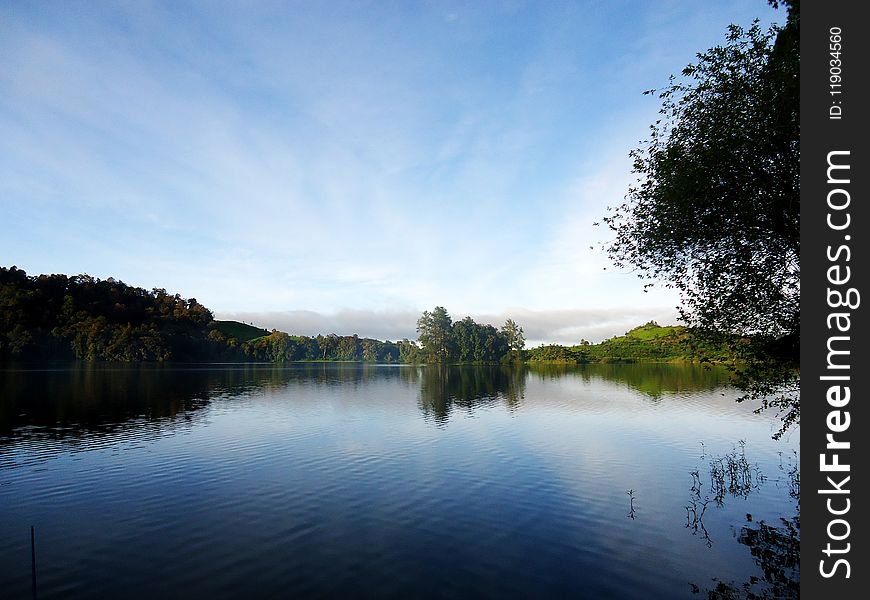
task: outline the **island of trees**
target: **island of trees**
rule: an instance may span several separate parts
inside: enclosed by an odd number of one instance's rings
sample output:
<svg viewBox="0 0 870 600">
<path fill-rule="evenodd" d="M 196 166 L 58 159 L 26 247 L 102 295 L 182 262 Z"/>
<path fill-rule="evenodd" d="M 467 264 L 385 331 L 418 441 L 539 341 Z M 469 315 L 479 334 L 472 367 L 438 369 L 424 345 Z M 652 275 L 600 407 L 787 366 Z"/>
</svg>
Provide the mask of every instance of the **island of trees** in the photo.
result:
<svg viewBox="0 0 870 600">
<path fill-rule="evenodd" d="M 226 361 L 237 362 L 352 361 L 378 363 L 512 363 L 531 362 L 568 364 L 598 362 L 632 362 L 640 360 L 723 360 L 726 356 L 722 346 L 700 339 L 685 327 L 661 327 L 652 322 L 596 345 L 582 340 L 575 346 L 548 345 L 526 350 L 523 328 L 509 318 L 500 328 L 478 323 L 469 317 L 454 321 L 443 306 L 423 313 L 417 323 L 418 340 L 384 341 L 352 335 L 292 335 L 278 330 L 269 331 L 243 323 L 215 320 L 211 311 L 193 298 L 187 299 L 162 289 L 149 290 L 131 286 L 113 278 L 102 280 L 86 275 L 69 276 L 60 274 L 31 276 L 16 267 L 0 267 L 0 361 L 56 360 L 188 362 Z"/>
</svg>

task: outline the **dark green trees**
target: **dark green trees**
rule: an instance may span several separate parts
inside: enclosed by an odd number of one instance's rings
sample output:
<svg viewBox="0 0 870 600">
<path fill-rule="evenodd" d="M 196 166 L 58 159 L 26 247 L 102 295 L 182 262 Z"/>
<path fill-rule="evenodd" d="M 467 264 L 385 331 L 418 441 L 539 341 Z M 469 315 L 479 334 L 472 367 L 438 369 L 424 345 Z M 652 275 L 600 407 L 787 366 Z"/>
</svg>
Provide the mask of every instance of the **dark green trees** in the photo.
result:
<svg viewBox="0 0 870 600">
<path fill-rule="evenodd" d="M 12 267 L 8 269 L 0 267 L 0 358 L 28 359 L 33 358 L 73 358 L 89 360 L 136 361 L 185 360 L 210 356 L 216 342 L 208 336 L 213 314 L 194 299 L 185 299 L 176 294 L 172 296 L 162 289 L 147 290 L 130 286 L 113 279 L 100 280 L 89 276 L 43 275 L 30 277 L 22 270 Z"/>
<path fill-rule="evenodd" d="M 417 328 L 424 358 L 430 362 L 442 363 L 453 362 L 498 362 L 514 358 L 521 360 L 525 342 L 522 330 L 510 319 L 500 331 L 490 324 L 478 324 L 470 316 L 454 323 L 444 307 L 436 307 L 432 312 L 425 311 L 418 321 Z"/>
<path fill-rule="evenodd" d="M 319 335 L 315 337 L 290 335 L 284 332 L 273 330 L 270 334 L 244 342 L 241 347 L 245 360 L 282 363 L 297 361 L 332 361 L 394 363 L 399 362 L 403 345 L 387 341 L 382 341 L 369 338 L 360 338 L 356 335 L 340 336 L 335 334 Z"/>
<path fill-rule="evenodd" d="M 509 348 L 505 339 L 495 327 L 488 324 L 484 325 L 474 322 L 469 316 L 453 325 L 453 335 L 457 349 L 456 360 L 463 362 L 499 362 L 507 353 Z"/>
<path fill-rule="evenodd" d="M 523 351 L 525 347 L 525 341 L 523 329 L 516 324 L 512 319 L 507 319 L 501 329 L 501 333 L 511 353 L 514 360 L 521 360 Z"/>
<path fill-rule="evenodd" d="M 89 276 L 43 275 L 32 277 L 17 268 L 0 268 L 0 360 L 74 359 L 104 361 L 249 361 L 283 363 L 297 361 L 341 361 L 383 363 L 454 362 L 497 362 L 522 355 L 522 329 L 510 320 L 500 331 L 491 325 L 481 325 L 468 318 L 454 324 L 443 306 L 424 312 L 417 324 L 422 346 L 406 339 L 396 342 L 331 333 L 314 337 L 294 335 L 275 330 L 270 332 L 234 321 L 215 321 L 210 311 L 193 298 L 186 299 L 162 289 L 147 290 L 130 286 L 111 278 L 100 280 Z"/>
<path fill-rule="evenodd" d="M 452 334 L 452 319 L 444 307 L 438 306 L 430 312 L 425 310 L 417 322 L 417 328 L 418 338 L 429 361 L 434 362 L 446 363 L 453 359 L 455 346 Z"/>
<path fill-rule="evenodd" d="M 800 276 L 799 202 L 799 2 L 785 2 L 789 9 L 786 26 L 763 31 L 756 22 L 747 31 L 732 24 L 725 44 L 699 54 L 697 63 L 689 65 L 658 94 L 662 101 L 661 118 L 652 125 L 649 141 L 632 153 L 637 180 L 622 205 L 612 208 L 604 220 L 616 235 L 607 250 L 615 264 L 638 269 L 642 276 L 660 280 L 681 291 L 683 320 L 703 331 L 742 335 L 752 340 L 746 358 L 751 361 L 766 357 L 753 368 L 742 370 L 745 384 L 766 396 L 770 389 L 794 386 L 798 355 Z"/>
<path fill-rule="evenodd" d="M 660 93 L 662 118 L 652 126 L 650 140 L 632 153 L 638 183 L 630 189 L 624 204 L 611 210 L 605 221 L 617 235 L 608 249 L 616 265 L 638 267 L 646 277 L 663 280 L 682 292 L 684 317 L 691 324 L 709 329 L 779 336 L 797 331 L 799 308 L 799 136 L 796 46 L 782 55 L 774 52 L 778 40 L 788 37 L 791 29 L 762 31 L 756 23 L 748 31 L 732 24 L 726 44 L 698 55 L 698 63 L 690 65 Z"/>
</svg>

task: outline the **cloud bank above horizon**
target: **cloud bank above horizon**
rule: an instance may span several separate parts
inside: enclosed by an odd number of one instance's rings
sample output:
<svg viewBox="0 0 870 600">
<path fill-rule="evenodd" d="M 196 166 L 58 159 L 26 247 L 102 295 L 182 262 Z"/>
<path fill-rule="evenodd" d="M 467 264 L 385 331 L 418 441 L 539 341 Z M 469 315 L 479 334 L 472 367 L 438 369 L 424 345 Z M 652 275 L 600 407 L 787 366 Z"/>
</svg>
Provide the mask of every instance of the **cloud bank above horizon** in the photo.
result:
<svg viewBox="0 0 870 600">
<path fill-rule="evenodd" d="M 499 327 L 510 317 L 523 328 L 528 347 L 551 343 L 573 345 L 584 339 L 594 343 L 618 335 L 646 322 L 655 321 L 662 325 L 675 324 L 677 320 L 676 311 L 644 308 L 635 309 L 535 310 L 513 308 L 500 313 L 480 314 L 450 313 L 454 321 L 470 316 L 477 322 Z M 355 335 L 383 340 L 416 339 L 416 323 L 421 313 L 410 311 L 382 311 L 345 309 L 332 313 L 299 310 L 276 312 L 235 312 L 217 313 L 215 318 L 243 322 L 269 330 L 275 329 L 295 335 L 315 336 L 319 334 Z"/>
</svg>

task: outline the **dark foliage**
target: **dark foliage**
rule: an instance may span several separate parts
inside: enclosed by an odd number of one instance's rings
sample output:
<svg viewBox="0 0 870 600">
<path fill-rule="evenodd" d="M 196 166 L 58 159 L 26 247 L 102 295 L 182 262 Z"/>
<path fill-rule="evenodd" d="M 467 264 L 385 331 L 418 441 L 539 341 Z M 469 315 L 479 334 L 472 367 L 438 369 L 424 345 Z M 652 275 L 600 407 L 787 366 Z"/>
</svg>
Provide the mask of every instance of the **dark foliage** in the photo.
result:
<svg viewBox="0 0 870 600">
<path fill-rule="evenodd" d="M 242 347 L 245 357 L 249 360 L 280 363 L 298 361 L 328 360 L 343 361 L 358 361 L 384 363 L 414 362 L 413 352 L 417 347 L 406 340 L 397 343 L 366 338 L 360 338 L 356 335 L 348 336 L 339 336 L 332 334 L 325 336 L 319 335 L 315 337 L 294 336 L 274 329 L 269 335 L 257 338 L 244 343 Z"/>
<path fill-rule="evenodd" d="M 431 311 L 424 311 L 417 323 L 417 330 L 421 344 L 422 358 L 432 363 L 445 363 L 454 362 L 473 363 L 518 362 L 523 360 L 525 342 L 522 328 L 509 318 L 500 330 L 489 324 L 478 324 L 470 316 L 454 323 L 445 308 L 438 306 Z"/>
<path fill-rule="evenodd" d="M 383 363 L 416 362 L 421 359 L 419 346 L 410 341 L 391 342 L 353 336 L 295 336 L 274 330 L 270 333 L 242 323 L 214 320 L 211 312 L 195 300 L 169 294 L 163 289 L 148 290 L 130 286 L 112 278 L 100 280 L 90 276 L 43 275 L 29 276 L 21 269 L 0 267 L 0 360 L 73 360 L 138 362 L 143 361 L 243 361 L 278 362 L 321 360 L 379 362 Z"/>
<path fill-rule="evenodd" d="M 798 389 L 800 267 L 799 212 L 799 1 L 781 3 L 789 7 L 786 25 L 763 31 L 756 22 L 748 30 L 732 24 L 725 44 L 699 54 L 697 62 L 684 68 L 681 78 L 672 77 L 667 87 L 656 92 L 662 102 L 661 118 L 652 125 L 649 139 L 632 154 L 637 183 L 631 187 L 623 204 L 612 208 L 604 221 L 616 235 L 607 249 L 616 266 L 636 268 L 641 277 L 662 281 L 681 292 L 683 305 L 680 309 L 686 323 L 720 342 L 731 339 L 737 383 L 753 398 L 781 410 L 785 427 L 799 419 Z"/>
<path fill-rule="evenodd" d="M 185 299 L 161 289 L 148 290 L 130 286 L 112 278 L 101 280 L 89 276 L 43 275 L 30 277 L 22 270 L 12 267 L 8 269 L 0 267 L 0 357 L 22 359 L 68 359 L 130 361 L 190 360 L 220 354 L 223 349 L 208 338 L 209 326 L 213 321 L 212 313 L 194 299 Z"/>
</svg>

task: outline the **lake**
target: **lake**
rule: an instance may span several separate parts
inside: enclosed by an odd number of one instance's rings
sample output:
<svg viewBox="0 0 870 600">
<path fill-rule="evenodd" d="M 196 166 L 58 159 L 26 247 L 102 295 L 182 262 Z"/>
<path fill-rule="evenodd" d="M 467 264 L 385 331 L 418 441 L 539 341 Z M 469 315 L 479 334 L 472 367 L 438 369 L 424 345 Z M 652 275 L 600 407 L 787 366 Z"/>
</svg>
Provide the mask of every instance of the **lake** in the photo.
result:
<svg viewBox="0 0 870 600">
<path fill-rule="evenodd" d="M 384 597 L 453 598 L 478 597 L 695 598 L 741 590 L 797 597 L 799 521 L 798 429 L 775 441 L 777 418 L 736 401 L 724 371 L 693 366 L 642 364 L 536 368 L 384 366 L 328 364 L 254 365 L 0 367 L 0 590 L 9 598 L 31 597 L 30 525 L 34 525 L 40 598 Z"/>
</svg>

